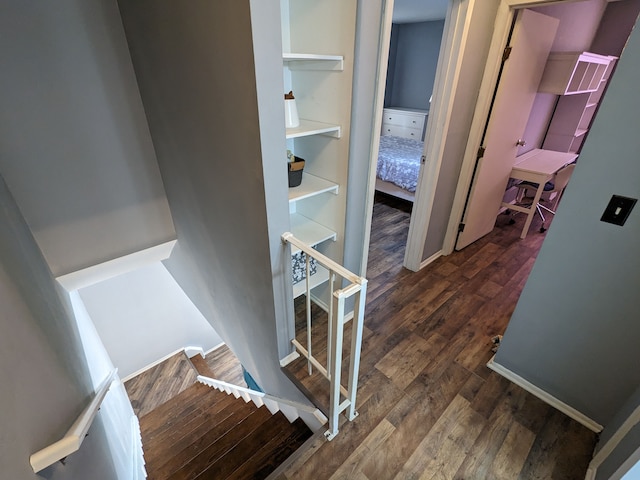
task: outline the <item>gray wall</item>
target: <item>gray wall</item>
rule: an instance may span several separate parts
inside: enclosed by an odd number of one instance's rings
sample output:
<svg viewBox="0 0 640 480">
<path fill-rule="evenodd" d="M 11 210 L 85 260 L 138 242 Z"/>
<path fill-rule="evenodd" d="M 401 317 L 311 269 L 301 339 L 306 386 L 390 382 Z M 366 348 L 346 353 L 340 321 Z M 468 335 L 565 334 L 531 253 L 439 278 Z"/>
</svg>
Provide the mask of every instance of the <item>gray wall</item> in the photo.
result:
<svg viewBox="0 0 640 480">
<path fill-rule="evenodd" d="M 624 227 L 604 223 L 599 220 L 612 194 L 640 198 L 640 163 L 637 159 L 640 142 L 637 132 L 640 97 L 636 94 L 640 79 L 640 33 L 636 29 L 632 34 L 581 154 L 577 167 L 510 322 L 495 361 L 504 366 L 600 423 L 606 426 L 640 384 L 637 347 L 640 342 L 640 326 L 638 322 L 640 274 L 640 210 L 636 207 Z"/>
<path fill-rule="evenodd" d="M 120 8 L 139 84 L 179 240 L 166 266 L 194 303 L 265 391 L 297 400 L 305 399 L 280 371 L 277 330 L 286 327 L 276 322 L 287 317 L 286 302 L 291 300 L 291 292 L 285 289 L 284 249 L 279 237 L 288 227 L 287 179 L 281 160 L 285 150 L 284 115 L 280 100 L 283 87 L 280 38 L 279 2 L 223 2 L 123 1 Z M 262 107 L 269 113 L 263 120 Z"/>
<path fill-rule="evenodd" d="M 429 99 L 432 94 L 438 58 L 444 25 L 444 20 L 436 21 L 393 25 L 389 64 L 387 87 L 391 92 L 385 91 L 385 107 L 400 107 L 424 109 L 429 109 Z"/>
<path fill-rule="evenodd" d="M 30 455 L 56 441 L 62 437 L 85 406 L 93 389 L 79 336 L 67 297 L 55 281 L 35 241 L 2 177 L 0 176 L 0 292 L 0 388 L 0 413 L 1 435 L 0 462 L 3 478 L 19 480 L 42 478 L 33 473 L 29 463 Z M 84 478 L 113 480 L 116 476 L 100 414 L 79 451 L 69 457 L 66 467 L 58 463 L 44 471 L 47 479 L 75 479 Z"/>
<path fill-rule="evenodd" d="M 34 1 L 8 0 L 3 3 L 0 18 L 0 61 L 2 65 L 0 107 L 0 168 L 53 272 L 57 276 L 173 239 L 175 235 L 116 5 L 113 0 L 38 2 Z"/>
</svg>

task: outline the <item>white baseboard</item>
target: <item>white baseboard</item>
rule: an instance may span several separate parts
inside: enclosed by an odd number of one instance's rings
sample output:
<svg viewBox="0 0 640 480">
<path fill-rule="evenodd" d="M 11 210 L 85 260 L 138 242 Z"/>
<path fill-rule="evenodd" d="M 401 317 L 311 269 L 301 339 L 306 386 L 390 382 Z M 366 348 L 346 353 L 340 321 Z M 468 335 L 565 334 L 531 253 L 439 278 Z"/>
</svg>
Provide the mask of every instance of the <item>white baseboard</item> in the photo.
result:
<svg viewBox="0 0 640 480">
<path fill-rule="evenodd" d="M 290 363 L 300 357 L 300 355 L 297 351 L 293 351 L 293 352 L 286 356 L 280 360 L 280 365 L 281 367 L 285 367 Z"/>
<path fill-rule="evenodd" d="M 120 381 L 124 383 L 133 378 L 139 375 L 165 361 L 175 355 L 179 353 L 184 352 L 190 358 L 196 354 L 200 354 L 204 356 L 202 347 L 189 346 L 174 351 L 155 361 L 128 375 Z M 189 352 L 186 350 L 189 349 Z"/>
<path fill-rule="evenodd" d="M 603 430 L 603 426 L 599 424 L 574 408 L 561 401 L 545 391 L 503 366 L 495 362 L 493 356 L 486 366 L 508 380 L 517 385 L 568 416 L 593 431 L 599 433 Z"/>
<path fill-rule="evenodd" d="M 443 256 L 443 250 L 439 250 L 439 251 L 435 253 L 420 263 L 419 269 L 421 269 L 425 267 L 433 262 L 442 256 Z"/>
<path fill-rule="evenodd" d="M 205 352 L 205 356 L 218 349 L 226 345 L 225 342 L 221 342 L 221 343 L 213 347 Z"/>
<path fill-rule="evenodd" d="M 183 349 L 186 355 L 190 358 L 195 357 L 193 356 L 199 355 L 203 358 L 205 357 L 205 353 L 203 348 L 202 347 L 192 346 L 188 346 Z"/>
</svg>

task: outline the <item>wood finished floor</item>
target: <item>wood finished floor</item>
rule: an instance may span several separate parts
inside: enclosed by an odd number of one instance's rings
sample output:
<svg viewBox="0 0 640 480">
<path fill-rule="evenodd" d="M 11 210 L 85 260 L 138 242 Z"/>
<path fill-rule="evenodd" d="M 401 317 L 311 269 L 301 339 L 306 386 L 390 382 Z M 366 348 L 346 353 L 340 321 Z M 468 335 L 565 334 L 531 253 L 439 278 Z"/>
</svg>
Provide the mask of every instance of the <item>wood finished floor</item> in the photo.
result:
<svg viewBox="0 0 640 480">
<path fill-rule="evenodd" d="M 277 480 L 294 479 L 447 479 L 562 480 L 583 479 L 597 438 L 595 434 L 488 369 L 485 364 L 491 357 L 491 337 L 504 331 L 545 235 L 538 232 L 540 224 L 536 217 L 526 240 L 518 239 L 524 219 L 521 215 L 515 225 L 508 225 L 509 216 L 501 215 L 493 232 L 460 252 L 441 258 L 418 273 L 401 268 L 410 214 L 409 205 L 382 196 L 376 196 L 368 270 L 369 284 L 357 406 L 359 415 L 354 422 L 343 422 L 339 435 L 330 443 L 320 439 L 278 476 Z M 304 360 L 289 366 L 311 392 L 322 402 L 325 380 L 316 375 L 307 377 Z M 327 339 L 322 337 L 326 315 L 314 308 L 314 351 L 322 358 Z M 298 339 L 304 343 L 303 320 L 297 321 Z"/>
<path fill-rule="evenodd" d="M 125 382 L 125 387 L 137 417 L 143 417 L 176 396 L 195 383 L 197 375 L 184 353 L 180 352 L 160 364 L 153 367 Z M 225 344 L 208 353 L 202 361 L 199 356 L 194 357 L 193 362 L 198 364 L 199 372 L 209 369 L 208 376 L 240 386 L 246 386 L 239 361 Z"/>
</svg>

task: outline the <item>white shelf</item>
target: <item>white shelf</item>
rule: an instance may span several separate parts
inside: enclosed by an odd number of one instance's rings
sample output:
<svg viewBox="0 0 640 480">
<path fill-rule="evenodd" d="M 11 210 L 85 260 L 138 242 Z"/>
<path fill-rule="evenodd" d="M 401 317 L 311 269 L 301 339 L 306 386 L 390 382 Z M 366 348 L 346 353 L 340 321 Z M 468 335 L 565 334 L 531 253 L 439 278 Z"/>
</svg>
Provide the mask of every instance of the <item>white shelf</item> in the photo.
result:
<svg viewBox="0 0 640 480">
<path fill-rule="evenodd" d="M 290 69 L 319 70 L 323 70 L 344 71 L 344 57 L 340 55 L 308 54 L 310 53 L 283 53 L 283 61 L 288 64 Z"/>
<path fill-rule="evenodd" d="M 328 281 L 329 279 L 329 271 L 321 265 L 317 265 L 317 269 L 316 273 L 310 276 L 310 285 L 311 289 L 312 289 Z M 306 278 L 293 286 L 293 296 L 295 299 L 306 292 Z"/>
<path fill-rule="evenodd" d="M 338 185 L 334 183 L 324 179 L 307 173 L 303 173 L 301 186 L 289 188 L 289 201 L 290 203 L 324 193 L 328 192 L 338 195 Z"/>
<path fill-rule="evenodd" d="M 325 227 L 298 213 L 293 213 L 290 215 L 291 231 L 295 237 L 308 245 L 314 246 L 325 241 L 330 240 L 335 241 L 337 236 L 335 232 Z M 292 255 L 300 250 L 292 245 L 291 250 Z"/>
<path fill-rule="evenodd" d="M 286 128 L 286 138 L 288 139 L 321 134 L 337 138 L 341 138 L 341 127 L 337 125 L 303 119 L 300 119 L 300 126 L 293 128 Z"/>
</svg>

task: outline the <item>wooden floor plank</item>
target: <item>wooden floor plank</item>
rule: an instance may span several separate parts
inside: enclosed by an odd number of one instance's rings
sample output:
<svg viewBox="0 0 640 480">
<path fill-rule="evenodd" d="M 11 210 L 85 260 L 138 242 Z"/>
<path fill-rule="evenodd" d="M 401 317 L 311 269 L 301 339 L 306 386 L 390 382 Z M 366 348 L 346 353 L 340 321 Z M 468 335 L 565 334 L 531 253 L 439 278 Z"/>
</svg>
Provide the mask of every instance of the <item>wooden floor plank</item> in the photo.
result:
<svg viewBox="0 0 640 480">
<path fill-rule="evenodd" d="M 401 268 L 411 207 L 377 194 L 374 209 L 368 271 L 369 286 L 362 351 L 358 409 L 361 415 L 352 422 L 344 422 L 337 437 L 330 442 L 315 444 L 312 451 L 300 458 L 281 475 L 286 480 L 309 478 L 321 480 L 349 472 L 351 478 L 377 480 L 421 478 L 443 478 L 461 480 L 481 480 L 497 478 L 542 479 L 583 479 L 596 440 L 593 433 L 487 368 L 485 363 L 493 356 L 491 337 L 504 332 L 545 235 L 536 232 L 536 219 L 527 238 L 520 239 L 521 224 L 508 225 L 509 216 L 499 215 L 494 231 L 463 250 L 437 260 L 418 273 Z M 321 387 L 322 383 L 301 373 L 300 380 Z M 379 446 L 376 454 L 368 454 L 372 444 Z M 314 345 L 322 345 L 326 339 L 314 339 Z M 314 335 L 322 335 L 322 328 L 313 329 Z"/>
<path fill-rule="evenodd" d="M 369 292 L 366 310 L 357 405 L 359 416 L 351 423 L 341 416 L 338 436 L 328 443 L 322 435 L 285 467 L 275 480 L 349 478 L 358 480 L 431 479 L 479 480 L 509 478 L 524 480 L 583 480 L 595 441 L 595 434 L 485 367 L 491 357 L 492 335 L 503 334 L 545 235 L 537 233 L 535 222 L 527 239 L 519 239 L 521 225 L 508 225 L 508 216 L 499 215 L 494 231 L 463 250 L 441 258 L 419 272 L 412 272 L 401 267 L 411 205 L 376 195 L 368 270 Z M 206 425 L 215 423 L 189 393 L 179 393 L 185 397 L 184 421 L 173 420 L 163 423 L 151 414 L 146 416 L 158 442 L 164 436 L 170 446 L 158 451 L 179 450 L 180 468 L 154 469 L 148 478 L 255 478 L 245 472 L 272 465 L 262 449 L 255 459 L 247 459 L 242 447 L 236 447 L 243 463 L 232 471 L 211 467 L 220 456 L 214 450 L 215 437 L 225 437 L 221 430 L 212 434 Z M 328 406 L 327 380 L 316 374 L 308 377 L 304 360 L 293 362 L 287 372 L 304 385 L 315 388 Z M 313 347 L 321 358 L 326 356 L 326 313 L 314 308 Z M 206 361 L 217 377 L 229 374 L 239 378 L 240 364 L 223 349 L 217 352 L 224 367 Z M 142 378 L 131 384 L 133 393 L 144 396 L 145 388 L 162 381 L 160 372 L 151 370 L 145 384 Z M 296 335 L 303 339 L 304 312 L 302 296 L 296 303 Z M 159 411 L 179 414 L 170 405 L 159 405 Z M 229 440 L 224 448 L 232 451 L 241 440 Z M 227 423 L 244 423 L 237 417 Z M 178 381 L 169 388 L 183 388 Z M 263 436 L 265 446 L 273 441 Z"/>
</svg>

